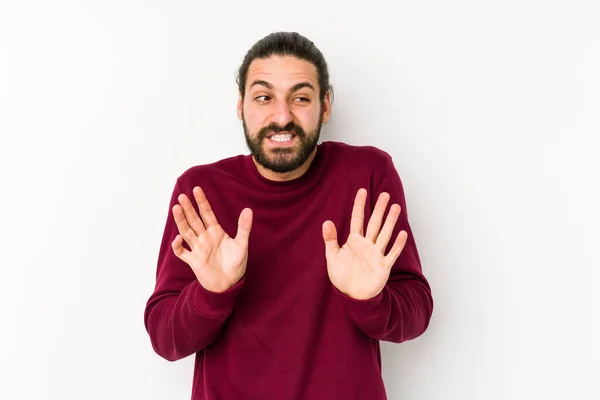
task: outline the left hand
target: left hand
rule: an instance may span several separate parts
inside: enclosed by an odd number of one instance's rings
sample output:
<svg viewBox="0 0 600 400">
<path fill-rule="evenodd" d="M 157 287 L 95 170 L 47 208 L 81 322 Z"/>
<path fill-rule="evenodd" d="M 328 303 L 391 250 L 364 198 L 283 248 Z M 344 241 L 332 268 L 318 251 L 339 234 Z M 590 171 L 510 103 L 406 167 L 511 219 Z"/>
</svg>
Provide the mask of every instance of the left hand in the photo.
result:
<svg viewBox="0 0 600 400">
<path fill-rule="evenodd" d="M 322 227 L 323 236 L 325 243 L 328 275 L 333 285 L 341 292 L 355 299 L 364 300 L 377 296 L 383 289 L 388 279 L 392 266 L 401 253 L 405 245 L 408 234 L 404 230 L 399 233 L 389 253 L 384 254 L 401 211 L 399 204 L 393 204 L 382 228 L 382 221 L 390 197 L 388 193 L 381 193 L 375 206 L 367 227 L 367 232 L 363 236 L 364 216 L 364 210 L 366 203 L 367 193 L 366 189 L 360 189 L 355 198 L 348 240 L 340 249 L 338 245 L 336 227 L 332 221 L 326 221 Z"/>
</svg>

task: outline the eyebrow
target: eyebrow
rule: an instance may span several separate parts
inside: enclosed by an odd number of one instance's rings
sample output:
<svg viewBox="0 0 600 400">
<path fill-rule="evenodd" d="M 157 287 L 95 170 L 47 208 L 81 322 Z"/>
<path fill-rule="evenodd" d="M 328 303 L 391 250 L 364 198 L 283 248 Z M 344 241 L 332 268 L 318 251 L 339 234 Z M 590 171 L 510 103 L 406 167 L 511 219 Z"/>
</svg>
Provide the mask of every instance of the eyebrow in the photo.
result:
<svg viewBox="0 0 600 400">
<path fill-rule="evenodd" d="M 301 89 L 305 87 L 307 87 L 315 91 L 314 87 L 311 83 L 307 82 L 302 82 L 295 84 L 290 90 L 290 92 L 294 92 Z M 256 80 L 254 81 L 253 81 L 249 88 L 250 90 L 253 86 L 258 85 L 265 86 L 268 90 L 273 90 L 273 85 L 270 83 L 266 81 L 262 80 Z"/>
<path fill-rule="evenodd" d="M 294 92 L 299 90 L 305 87 L 307 87 L 315 91 L 315 89 L 312 84 L 311 84 L 308 82 L 302 82 L 293 86 L 290 90 L 290 92 Z"/>
<path fill-rule="evenodd" d="M 257 80 L 253 81 L 249 88 L 250 90 L 253 86 L 257 85 L 261 85 L 271 90 L 273 89 L 273 87 L 269 82 L 262 80 Z"/>
</svg>

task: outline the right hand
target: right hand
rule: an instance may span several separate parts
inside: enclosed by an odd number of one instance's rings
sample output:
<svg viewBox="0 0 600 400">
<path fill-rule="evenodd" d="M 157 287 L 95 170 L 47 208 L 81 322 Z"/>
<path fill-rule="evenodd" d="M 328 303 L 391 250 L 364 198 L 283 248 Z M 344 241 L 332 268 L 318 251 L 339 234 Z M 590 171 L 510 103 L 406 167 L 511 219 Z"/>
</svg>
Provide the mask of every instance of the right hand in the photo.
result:
<svg viewBox="0 0 600 400">
<path fill-rule="evenodd" d="M 243 276 L 246 269 L 248 253 L 248 241 L 252 223 L 252 211 L 246 207 L 239 216 L 237 233 L 235 238 L 230 237 L 219 224 L 213 211 L 204 193 L 200 187 L 194 187 L 193 192 L 201 216 L 197 214 L 188 197 L 184 193 L 178 196 L 179 204 L 174 205 L 172 211 L 179 233 L 171 244 L 176 256 L 190 266 L 202 286 L 206 289 L 213 292 L 223 292 L 235 285 Z M 183 247 L 183 239 L 188 245 L 191 251 Z"/>
</svg>

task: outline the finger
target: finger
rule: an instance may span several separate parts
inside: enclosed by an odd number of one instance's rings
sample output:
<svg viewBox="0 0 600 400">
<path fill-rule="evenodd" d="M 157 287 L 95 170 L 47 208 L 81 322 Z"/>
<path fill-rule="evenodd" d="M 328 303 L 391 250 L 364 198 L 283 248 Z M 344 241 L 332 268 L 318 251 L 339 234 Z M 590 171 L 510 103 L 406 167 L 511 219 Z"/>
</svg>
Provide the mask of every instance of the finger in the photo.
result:
<svg viewBox="0 0 600 400">
<path fill-rule="evenodd" d="M 189 265 L 188 258 L 189 260 L 190 251 L 184 248 L 183 245 L 183 238 L 181 235 L 177 235 L 175 239 L 173 241 L 171 245 L 174 253 L 178 258 L 185 262 Z"/>
<path fill-rule="evenodd" d="M 385 256 L 386 264 L 391 267 L 400 255 L 406 244 L 408 236 L 408 233 L 402 229 L 399 233 L 395 241 L 393 246 L 387 256 Z"/>
<path fill-rule="evenodd" d="M 381 193 L 375 206 L 367 227 L 367 231 L 365 237 L 369 240 L 374 243 L 376 240 L 380 230 L 382 222 L 390 197 L 389 193 Z"/>
<path fill-rule="evenodd" d="M 339 245 L 337 239 L 337 233 L 335 225 L 333 222 L 328 220 L 323 223 L 322 228 L 322 233 L 325 244 L 326 250 L 326 254 L 330 253 L 331 254 L 336 254 L 339 250 Z"/>
<path fill-rule="evenodd" d="M 181 206 L 186 221 L 189 226 L 194 232 L 197 237 L 199 235 L 206 230 L 202 221 L 199 217 L 191 202 L 185 193 L 178 196 L 178 200 Z"/>
<path fill-rule="evenodd" d="M 376 240 L 376 244 L 382 253 L 384 253 L 393 233 L 394 228 L 398 219 L 400 212 L 400 206 L 397 204 L 393 204 L 390 208 L 389 212 L 383 227 Z"/>
<path fill-rule="evenodd" d="M 249 237 L 252 225 L 253 213 L 251 209 L 245 207 L 240 214 L 238 222 L 238 227 L 236 236 L 235 241 L 240 244 L 246 246 L 248 245 Z"/>
<path fill-rule="evenodd" d="M 366 202 L 367 192 L 365 188 L 360 188 L 356 194 L 353 208 L 351 218 L 350 230 L 350 234 L 355 233 L 363 236 L 364 220 L 364 210 Z"/>
<path fill-rule="evenodd" d="M 177 204 L 173 206 L 172 211 L 175 223 L 176 223 L 179 233 L 185 241 L 189 244 L 193 242 L 197 235 L 192 229 L 189 225 L 181 205 Z"/>
<path fill-rule="evenodd" d="M 193 193 L 199 208 L 200 215 L 207 229 L 211 226 L 219 225 L 217 219 L 204 192 L 201 188 L 196 186 L 193 190 Z"/>
</svg>

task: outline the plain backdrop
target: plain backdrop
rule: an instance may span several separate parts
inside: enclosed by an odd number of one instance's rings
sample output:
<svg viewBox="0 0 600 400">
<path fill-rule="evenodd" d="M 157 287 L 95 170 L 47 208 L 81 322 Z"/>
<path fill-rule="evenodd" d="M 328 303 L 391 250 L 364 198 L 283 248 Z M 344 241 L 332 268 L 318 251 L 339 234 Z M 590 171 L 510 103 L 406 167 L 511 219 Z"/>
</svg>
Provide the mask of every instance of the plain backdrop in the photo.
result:
<svg viewBox="0 0 600 400">
<path fill-rule="evenodd" d="M 144 304 L 153 290 L 158 249 L 175 179 L 188 167 L 247 152 L 235 110 L 237 95 L 235 72 L 252 43 L 275 30 L 298 31 L 313 40 L 326 56 L 336 94 L 331 121 L 322 131 L 322 139 L 378 146 L 391 154 L 405 185 L 408 212 L 426 274 L 434 291 L 435 309 L 429 330 L 416 340 L 398 345 L 383 342 L 383 373 L 390 400 L 600 399 L 599 191 L 600 7 L 597 1 L 382 1 L 228 2 L 115 0 L 111 1 L 3 1 L 0 6 L 0 222 L 0 399 L 190 399 L 193 356 L 171 364 L 154 353 L 143 325 Z"/>
</svg>

